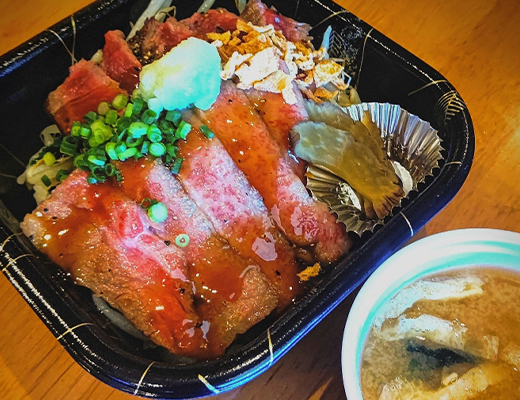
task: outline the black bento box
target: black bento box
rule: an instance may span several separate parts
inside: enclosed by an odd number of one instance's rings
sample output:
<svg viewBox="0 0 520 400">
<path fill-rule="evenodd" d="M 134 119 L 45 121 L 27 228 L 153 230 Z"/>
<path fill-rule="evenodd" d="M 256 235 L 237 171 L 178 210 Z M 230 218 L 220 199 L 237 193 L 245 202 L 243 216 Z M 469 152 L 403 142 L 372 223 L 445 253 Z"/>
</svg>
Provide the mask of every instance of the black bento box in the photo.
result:
<svg viewBox="0 0 520 400">
<path fill-rule="evenodd" d="M 95 377 L 120 390 L 142 396 L 175 399 L 205 396 L 227 391 L 250 380 L 270 367 L 339 303 L 356 288 L 386 259 L 420 229 L 453 198 L 462 185 L 470 169 L 474 151 L 474 134 L 471 119 L 462 99 L 451 84 L 436 71 L 368 25 L 329 0 L 265 1 L 269 5 L 274 5 L 282 14 L 310 24 L 318 47 L 329 24 L 336 34 L 335 53 L 350 58 L 348 70 L 363 100 L 394 103 L 432 124 L 442 140 L 444 159 L 434 171 L 386 222 L 372 233 L 366 233 L 356 240 L 351 254 L 319 277 L 303 298 L 278 318 L 269 318 L 237 339 L 225 355 L 215 360 L 181 364 L 159 348 L 150 348 L 113 325 L 96 307 L 88 290 L 75 284 L 57 267 L 40 254 L 20 232 L 19 221 L 36 207 L 31 193 L 11 177 L 23 173 L 23 164 L 41 147 L 39 132 L 51 122 L 43 107 L 46 98 L 67 76 L 71 58 L 64 45 L 50 29 L 0 58 L 0 121 L 0 245 L 0 264 L 5 275 L 77 362 Z M 70 49 L 75 41 L 75 58 L 90 58 L 104 43 L 104 32 L 113 29 L 130 30 L 130 21 L 135 21 L 146 6 L 147 1 L 101 0 L 73 15 L 74 25 L 69 17 L 51 28 Z M 199 2 L 176 1 L 177 19 L 185 18 L 196 11 Z M 217 0 L 215 5 L 236 11 L 234 0 Z"/>
</svg>

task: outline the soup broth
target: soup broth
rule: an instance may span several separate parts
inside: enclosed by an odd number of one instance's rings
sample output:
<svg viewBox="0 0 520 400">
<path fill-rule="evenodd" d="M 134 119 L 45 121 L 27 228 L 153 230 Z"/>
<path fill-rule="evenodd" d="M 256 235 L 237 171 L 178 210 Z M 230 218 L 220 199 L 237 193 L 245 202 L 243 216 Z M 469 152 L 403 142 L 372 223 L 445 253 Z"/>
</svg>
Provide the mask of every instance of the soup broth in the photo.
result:
<svg viewBox="0 0 520 400">
<path fill-rule="evenodd" d="M 403 289 L 379 310 L 365 343 L 361 363 L 361 384 L 364 400 L 476 399 L 520 399 L 520 311 L 520 273 L 489 267 L 474 267 L 469 269 L 429 276 L 415 282 Z"/>
</svg>

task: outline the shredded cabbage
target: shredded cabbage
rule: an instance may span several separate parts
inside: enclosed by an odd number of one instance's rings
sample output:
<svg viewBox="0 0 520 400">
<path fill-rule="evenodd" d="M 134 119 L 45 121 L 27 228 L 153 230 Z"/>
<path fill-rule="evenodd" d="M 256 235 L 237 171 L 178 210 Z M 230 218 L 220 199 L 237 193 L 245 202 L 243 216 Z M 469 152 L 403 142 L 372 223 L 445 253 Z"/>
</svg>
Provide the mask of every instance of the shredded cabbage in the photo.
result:
<svg viewBox="0 0 520 400">
<path fill-rule="evenodd" d="M 33 165 L 31 162 L 38 157 L 40 150 L 31 157 L 25 170 L 17 179 L 18 184 L 25 184 L 34 191 L 34 197 L 38 205 L 50 195 L 50 190 L 59 183 L 55 178 L 59 170 L 72 171 L 73 167 L 73 158 L 68 156 L 58 159 L 53 165 L 49 166 L 41 159 Z M 45 147 L 52 145 L 56 136 L 60 134 L 57 125 L 50 125 L 42 130 L 40 137 Z M 47 186 L 42 182 L 42 178 L 45 174 L 50 179 L 51 185 Z"/>
<path fill-rule="evenodd" d="M 247 1 L 245 0 L 235 0 L 236 6 L 240 14 L 243 12 L 246 6 Z"/>
<path fill-rule="evenodd" d="M 215 0 L 204 0 L 204 1 L 201 5 L 197 11 L 197 12 L 201 13 L 205 13 L 212 7 L 215 2 Z"/>
<path fill-rule="evenodd" d="M 128 36 L 127 35 L 127 40 L 131 38 L 143 27 L 146 20 L 150 18 L 154 17 L 158 14 L 163 10 L 171 7 L 172 0 L 151 0 L 151 2 L 132 28 Z"/>
</svg>

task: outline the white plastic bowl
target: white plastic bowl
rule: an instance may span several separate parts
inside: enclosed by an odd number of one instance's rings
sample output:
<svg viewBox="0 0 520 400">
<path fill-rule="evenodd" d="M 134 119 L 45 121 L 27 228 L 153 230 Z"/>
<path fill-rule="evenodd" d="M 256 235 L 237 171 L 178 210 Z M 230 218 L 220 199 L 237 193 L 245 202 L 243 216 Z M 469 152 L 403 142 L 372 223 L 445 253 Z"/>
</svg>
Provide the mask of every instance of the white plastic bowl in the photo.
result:
<svg viewBox="0 0 520 400">
<path fill-rule="evenodd" d="M 481 265 L 520 270 L 520 233 L 490 229 L 464 229 L 440 233 L 420 240 L 402 249 L 386 260 L 370 277 L 365 283 L 354 301 L 346 322 L 342 347 L 342 371 L 345 390 L 348 400 L 363 400 L 360 383 L 360 361 L 365 339 L 368 333 L 375 315 L 380 306 L 394 296 L 398 291 L 419 278 L 446 270 Z"/>
</svg>

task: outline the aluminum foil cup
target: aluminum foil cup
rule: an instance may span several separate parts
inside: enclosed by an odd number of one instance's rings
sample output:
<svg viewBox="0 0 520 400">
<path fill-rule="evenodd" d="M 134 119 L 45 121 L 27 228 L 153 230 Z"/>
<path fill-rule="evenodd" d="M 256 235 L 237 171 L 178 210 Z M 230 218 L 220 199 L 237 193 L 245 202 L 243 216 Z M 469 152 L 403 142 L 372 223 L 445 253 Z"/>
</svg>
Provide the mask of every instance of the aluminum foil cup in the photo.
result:
<svg viewBox="0 0 520 400">
<path fill-rule="evenodd" d="M 386 152 L 403 184 L 403 188 L 406 194 L 404 198 L 408 197 L 409 191 L 417 191 L 418 184 L 424 182 L 427 176 L 433 174 L 433 170 L 439 166 L 439 161 L 443 159 L 441 152 L 441 141 L 436 130 L 427 122 L 401 108 L 400 106 L 386 103 L 363 103 L 342 108 L 355 121 L 360 121 L 365 111 L 369 112 L 372 120 L 380 129 Z M 339 221 L 345 224 L 347 230 L 361 235 L 365 231 L 371 231 L 379 224 L 384 224 L 384 220 L 368 219 L 361 210 L 361 203 L 360 198 L 356 192 L 346 181 L 321 166 L 308 164 L 306 175 L 308 180 L 306 186 L 315 198 L 326 203 L 337 216 Z"/>
</svg>

